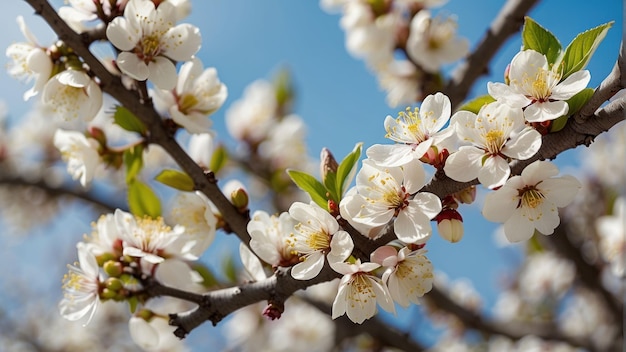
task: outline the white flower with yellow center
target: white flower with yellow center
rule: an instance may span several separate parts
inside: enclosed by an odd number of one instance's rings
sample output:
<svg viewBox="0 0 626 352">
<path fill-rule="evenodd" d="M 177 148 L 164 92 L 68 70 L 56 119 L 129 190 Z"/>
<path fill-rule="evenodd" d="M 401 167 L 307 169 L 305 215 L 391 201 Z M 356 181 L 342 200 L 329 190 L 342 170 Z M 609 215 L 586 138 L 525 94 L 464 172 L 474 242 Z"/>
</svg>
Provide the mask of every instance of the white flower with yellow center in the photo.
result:
<svg viewBox="0 0 626 352">
<path fill-rule="evenodd" d="M 370 227 L 384 226 L 394 218 L 394 230 L 397 238 L 406 243 L 424 243 L 430 236 L 432 232 L 430 221 L 442 210 L 441 200 L 434 194 L 425 192 L 417 193 L 425 184 L 425 174 L 420 162 L 416 161 L 407 164 L 402 167 L 392 167 L 386 168 L 376 165 L 373 161 L 366 159 L 356 178 L 356 187 L 357 193 L 350 192 L 340 203 L 341 216 L 349 221 L 366 225 Z"/>
<path fill-rule="evenodd" d="M 292 233 L 294 233 L 294 228 L 298 222 L 285 212 L 281 213 L 278 217 L 267 213 L 263 211 L 256 211 L 247 226 L 251 238 L 250 243 L 250 248 L 265 262 L 273 266 L 282 266 L 287 267 L 299 262 L 297 253 L 294 253 L 293 248 L 288 244 L 287 240 Z"/>
<path fill-rule="evenodd" d="M 176 123 L 184 128 L 189 132 L 194 134 L 210 132 L 212 121 L 208 116 L 220 108 L 226 99 L 227 95 L 227 89 L 225 85 L 221 83 L 217 75 L 217 71 L 214 67 L 204 69 L 201 61 L 195 58 L 182 65 L 178 77 L 176 87 L 172 90 L 156 90 L 155 93 L 159 99 L 155 101 L 169 112 L 170 116 Z"/>
<path fill-rule="evenodd" d="M 79 242 L 77 245 L 79 262 L 73 265 L 68 265 L 69 272 L 63 277 L 63 284 L 64 296 L 59 305 L 60 314 L 66 319 L 73 321 L 79 320 L 86 316 L 88 317 L 85 325 L 89 323 L 94 315 L 99 305 L 100 276 L 99 269 L 95 256 L 89 250 L 85 243 Z"/>
<path fill-rule="evenodd" d="M 407 246 L 397 251 L 394 247 L 388 246 L 382 246 L 373 252 L 371 256 L 373 262 L 379 263 L 387 268 L 383 275 L 382 280 L 387 284 L 390 294 L 394 301 L 404 307 L 408 307 L 410 303 L 419 304 L 419 298 L 432 289 L 433 281 L 433 268 L 432 264 L 426 256 L 426 250 L 420 249 L 416 251 L 411 251 Z"/>
<path fill-rule="evenodd" d="M 391 312 L 395 312 L 395 308 L 389 292 L 387 288 L 380 278 L 379 278 L 368 273 L 380 267 L 380 264 L 368 262 L 362 263 L 358 259 L 355 264 L 343 263 L 338 263 L 334 265 L 334 269 L 338 272 L 344 275 L 341 280 L 336 297 L 332 306 L 332 318 L 334 319 L 347 313 L 348 318 L 352 321 L 359 324 L 375 315 L 377 311 L 377 303 L 386 311 Z"/>
<path fill-rule="evenodd" d="M 580 182 L 572 176 L 553 177 L 559 173 L 555 165 L 547 161 L 535 161 L 524 169 L 520 176 L 511 177 L 502 187 L 486 196 L 482 213 L 487 220 L 504 223 L 504 232 L 508 240 L 512 242 L 517 242 L 530 239 L 536 230 L 545 235 L 551 235 L 560 222 L 558 208 L 563 207 L 572 202 L 581 186 Z"/>
<path fill-rule="evenodd" d="M 217 218 L 212 210 L 212 205 L 209 200 L 203 193 L 196 191 L 195 194 L 191 193 L 181 193 L 177 197 L 169 218 L 172 222 L 183 226 L 185 230 L 183 234 L 179 237 L 170 245 L 169 250 L 175 253 L 185 253 L 185 259 L 194 260 L 201 256 L 214 240 L 216 232 Z"/>
<path fill-rule="evenodd" d="M 80 179 L 81 186 L 85 187 L 90 183 L 93 178 L 100 159 L 98 151 L 98 142 L 92 138 L 88 138 L 82 133 L 74 131 L 68 131 L 59 129 L 54 133 L 53 142 L 55 146 L 61 153 L 62 159 L 68 163 L 67 170 L 74 179 Z"/>
<path fill-rule="evenodd" d="M 300 262 L 291 269 L 291 276 L 299 280 L 308 280 L 317 276 L 324 265 L 324 258 L 327 257 L 329 264 L 344 262 L 351 254 L 354 246 L 350 236 L 347 232 L 340 230 L 336 219 L 326 211 L 314 204 L 308 204 L 296 202 L 289 208 L 289 215 L 298 222 L 286 240 L 287 245 L 291 247 L 292 252 L 300 256 Z"/>
<path fill-rule="evenodd" d="M 175 256 L 184 257 L 189 254 L 190 246 L 184 246 L 181 251 L 172 252 L 170 247 L 185 231 L 184 227 L 178 225 L 173 228 L 166 225 L 162 218 L 138 217 L 124 211 L 117 209 L 114 214 L 120 237 L 122 241 L 123 251 L 123 255 L 141 258 L 152 264 L 157 264 L 161 263 L 165 260 L 165 256 Z"/>
<path fill-rule="evenodd" d="M 406 45 L 406 50 L 409 57 L 427 72 L 436 73 L 444 64 L 451 63 L 460 59 L 468 53 L 469 49 L 469 42 L 465 39 L 456 37 L 457 22 L 450 18 L 444 19 L 437 17 L 432 19 L 430 11 L 426 10 L 421 10 L 412 18 L 410 26 L 410 33 Z"/>
<path fill-rule="evenodd" d="M 492 189 L 502 186 L 510 175 L 510 169 L 509 162 L 514 159 L 525 160 L 533 156 L 539 149 L 541 145 L 541 136 L 539 132 L 525 125 L 521 109 L 494 102 L 490 104 L 483 106 L 477 115 L 468 111 L 459 111 L 451 119 L 461 143 L 468 144 L 460 147 L 458 151 L 449 156 L 444 167 L 445 174 L 458 182 L 467 182 L 477 178 L 481 184 Z"/>
<path fill-rule="evenodd" d="M 499 101 L 516 108 L 525 108 L 524 117 L 529 122 L 541 122 L 553 120 L 568 113 L 569 108 L 566 101 L 587 87 L 590 80 L 590 73 L 586 70 L 577 71 L 561 81 L 560 65 L 550 67 L 546 57 L 542 54 L 533 50 L 526 50 L 518 53 L 511 62 L 509 73 L 509 84 L 488 82 L 488 93 Z"/>
<path fill-rule="evenodd" d="M 80 118 L 86 121 L 91 121 L 99 111 L 102 106 L 103 100 L 103 94 L 98 84 L 85 72 L 81 70 L 68 69 L 55 75 L 48 81 L 43 90 L 42 95 L 42 102 L 51 108 L 52 113 L 60 119 L 68 120 L 72 120 Z"/>
<path fill-rule="evenodd" d="M 431 146 L 437 146 L 441 149 L 445 148 L 440 143 L 453 134 L 454 130 L 450 127 L 442 130 L 450 118 L 451 106 L 449 98 L 440 92 L 425 98 L 420 108 L 412 111 L 407 107 L 406 112 L 399 112 L 398 118 L 386 117 L 384 124 L 387 133 L 385 137 L 400 144 L 384 145 L 376 144 L 367 149 L 367 156 L 379 165 L 391 167 L 401 166 L 414 160 L 422 158 Z"/>
<path fill-rule="evenodd" d="M 22 16 L 18 16 L 17 20 L 19 28 L 28 42 L 20 42 L 9 45 L 6 50 L 6 56 L 14 61 L 8 65 L 8 71 L 11 76 L 26 81 L 35 80 L 34 86 L 23 94 L 24 101 L 38 94 L 43 88 L 50 77 L 53 67 L 52 61 L 46 52 L 46 48 L 42 47 L 38 44 L 37 40 L 27 27 Z"/>
<path fill-rule="evenodd" d="M 189 61 L 199 49 L 201 44 L 201 36 L 198 28 L 189 24 L 181 24 L 174 26 L 176 19 L 176 12 L 174 6 L 169 2 L 161 2 L 157 9 L 152 1 L 130 0 L 126 6 L 123 17 L 117 17 L 107 26 L 106 35 L 110 42 L 121 51 L 116 60 L 117 65 L 122 72 L 134 79 L 141 81 L 149 79 L 159 88 L 169 90 L 175 88 L 177 79 L 175 64 L 170 60 L 179 61 Z"/>
</svg>

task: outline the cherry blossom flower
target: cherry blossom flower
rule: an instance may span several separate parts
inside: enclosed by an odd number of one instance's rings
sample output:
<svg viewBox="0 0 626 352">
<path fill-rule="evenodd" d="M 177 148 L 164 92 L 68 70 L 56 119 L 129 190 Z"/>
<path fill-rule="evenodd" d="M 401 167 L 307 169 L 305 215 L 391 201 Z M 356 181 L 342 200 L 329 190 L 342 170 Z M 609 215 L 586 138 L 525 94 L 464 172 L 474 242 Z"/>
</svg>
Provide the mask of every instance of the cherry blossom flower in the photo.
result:
<svg viewBox="0 0 626 352">
<path fill-rule="evenodd" d="M 62 159 L 68 163 L 67 169 L 73 179 L 80 179 L 81 186 L 86 187 L 94 177 L 96 168 L 99 164 L 100 158 L 98 151 L 98 142 L 94 139 L 85 137 L 82 133 L 74 131 L 69 131 L 58 129 L 54 135 L 53 142 L 55 146 L 61 153 Z"/>
<path fill-rule="evenodd" d="M 419 191 L 425 184 L 425 174 L 420 162 L 413 162 L 400 167 L 393 167 L 385 168 L 376 165 L 373 161 L 365 159 L 356 179 L 356 187 L 357 193 L 351 193 L 342 199 L 340 206 L 341 215 L 350 222 L 361 223 L 373 227 L 385 225 L 394 218 L 394 230 L 398 239 L 406 243 L 423 243 L 430 237 L 432 230 L 430 222 L 442 209 L 441 201 L 436 195 L 425 192 L 418 193 L 411 199 L 411 195 Z"/>
<path fill-rule="evenodd" d="M 407 60 L 394 60 L 387 65 L 378 69 L 378 80 L 380 87 L 384 89 L 387 93 L 386 101 L 387 105 L 394 108 L 402 104 L 410 105 L 415 103 L 422 94 L 420 83 L 422 76 L 422 72 L 416 69 L 414 64 Z"/>
<path fill-rule="evenodd" d="M 104 214 L 94 223 L 92 223 L 92 231 L 90 236 L 85 236 L 86 243 L 86 247 L 97 257 L 107 253 L 114 253 L 121 256 L 121 242 L 115 219 L 113 214 Z"/>
<path fill-rule="evenodd" d="M 98 84 L 85 72 L 81 70 L 68 69 L 55 75 L 48 81 L 43 90 L 42 97 L 42 102 L 50 107 L 53 114 L 61 119 L 70 120 L 81 118 L 86 121 L 92 120 L 97 114 L 102 106 L 103 98 L 102 92 Z"/>
<path fill-rule="evenodd" d="M 273 168 L 278 169 L 292 168 L 297 169 L 309 169 L 309 158 L 306 157 L 307 153 L 305 139 L 306 141 L 306 126 L 302 118 L 294 114 L 286 116 L 275 124 L 269 132 L 267 138 L 259 147 L 259 154 L 270 161 Z"/>
<path fill-rule="evenodd" d="M 375 315 L 377 311 L 377 303 L 386 311 L 391 312 L 395 312 L 395 308 L 390 294 L 387 288 L 381 279 L 368 273 L 380 267 L 380 264 L 368 262 L 362 263 L 358 259 L 355 264 L 343 263 L 338 263 L 334 265 L 334 269 L 338 272 L 344 275 L 341 280 L 336 297 L 332 306 L 332 318 L 335 319 L 340 316 L 346 314 L 351 321 L 359 324 Z"/>
<path fill-rule="evenodd" d="M 9 64 L 8 69 L 9 74 L 17 79 L 21 79 L 27 82 L 33 79 L 35 80 L 34 86 L 25 92 L 23 96 L 25 101 L 41 92 L 52 73 L 53 65 L 51 58 L 48 55 L 45 48 L 39 45 L 37 40 L 26 25 L 22 16 L 18 16 L 17 21 L 20 29 L 27 41 L 9 45 L 6 50 L 6 56 L 12 59 L 13 62 Z"/>
<path fill-rule="evenodd" d="M 251 238 L 250 243 L 250 248 L 265 262 L 274 266 L 289 266 L 298 262 L 297 254 L 293 252 L 293 248 L 287 244 L 287 240 L 292 233 L 294 233 L 294 228 L 298 222 L 287 213 L 283 212 L 278 216 L 270 215 L 263 211 L 255 211 L 247 227 Z"/>
<path fill-rule="evenodd" d="M 174 207 L 170 215 L 171 221 L 184 227 L 184 233 L 179 237 L 168 247 L 171 252 L 178 253 L 184 253 L 187 259 L 196 259 L 202 255 L 214 240 L 216 234 L 217 218 L 213 212 L 212 208 L 212 204 L 209 200 L 203 193 L 197 191 L 194 193 L 184 193 L 177 196 Z"/>
<path fill-rule="evenodd" d="M 87 316 L 86 326 L 91 321 L 99 305 L 100 276 L 99 269 L 95 256 L 88 249 L 84 243 L 80 242 L 77 245 L 79 262 L 74 265 L 68 265 L 69 273 L 63 277 L 63 283 L 64 297 L 59 304 L 59 309 L 62 316 L 67 320 L 75 321 Z"/>
<path fill-rule="evenodd" d="M 107 26 L 106 35 L 110 42 L 121 51 L 116 60 L 117 65 L 123 73 L 139 81 L 151 80 L 157 88 L 169 90 L 176 86 L 176 69 L 173 61 L 188 61 L 199 50 L 201 43 L 201 37 L 198 28 L 189 24 L 181 24 L 174 26 L 176 13 L 173 5 L 168 2 L 162 2 L 157 9 L 152 1 L 130 0 L 126 6 L 123 17 L 117 17 Z"/>
<path fill-rule="evenodd" d="M 400 166 L 418 159 L 422 158 L 431 146 L 438 146 L 443 149 L 440 143 L 453 134 L 454 130 L 450 128 L 443 129 L 450 119 L 451 107 L 449 98 L 440 92 L 425 98 L 420 108 L 412 111 L 407 107 L 406 112 L 399 112 L 397 119 L 387 115 L 384 125 L 387 132 L 386 137 L 400 144 L 384 145 L 377 144 L 370 147 L 366 152 L 368 157 L 381 166 L 393 167 Z"/>
<path fill-rule="evenodd" d="M 485 186 L 492 189 L 502 186 L 510 175 L 509 161 L 513 159 L 525 160 L 533 156 L 539 149 L 541 145 L 541 134 L 530 127 L 525 125 L 521 109 L 494 102 L 482 107 L 477 115 L 468 111 L 459 111 L 452 118 L 452 123 L 455 127 L 459 139 L 468 145 L 461 146 L 457 152 L 451 154 L 446 161 L 444 168 L 446 175 L 459 182 L 468 182 L 478 177 L 479 182 Z"/>
<path fill-rule="evenodd" d="M 295 225 L 293 231 L 286 240 L 292 251 L 300 256 L 300 262 L 291 269 L 291 276 L 299 280 L 308 280 L 317 276 L 324 265 L 325 255 L 330 265 L 342 262 L 350 256 L 354 245 L 350 236 L 347 232 L 340 230 L 337 222 L 333 216 L 315 204 L 308 204 L 296 202 L 289 208 L 289 215 L 300 223 Z"/>
<path fill-rule="evenodd" d="M 190 246 L 185 246 L 179 251 L 173 253 L 168 251 L 170 247 L 184 232 L 184 227 L 178 225 L 173 228 L 165 225 L 162 218 L 153 219 L 148 217 L 141 218 L 117 209 L 114 214 L 119 233 L 123 243 L 123 255 L 141 258 L 147 262 L 153 264 L 158 264 L 163 262 L 165 253 L 182 257 L 189 256 Z M 190 259 L 196 259 L 192 255 Z"/>
<path fill-rule="evenodd" d="M 486 196 L 482 213 L 488 221 L 504 223 L 504 232 L 508 240 L 512 242 L 518 242 L 530 239 L 536 230 L 545 235 L 551 235 L 560 222 L 557 207 L 563 207 L 572 202 L 581 186 L 580 182 L 572 176 L 553 177 L 558 174 L 557 166 L 547 161 L 536 161 L 526 167 L 519 176 L 512 177 L 498 190 L 490 193 Z"/>
<path fill-rule="evenodd" d="M 177 328 L 168 324 L 170 314 L 176 312 L 182 312 L 191 308 L 183 301 L 167 297 L 151 298 L 151 300 L 129 320 L 129 329 L 132 340 L 143 349 L 147 351 L 179 351 L 184 350 L 184 346 L 181 340 L 174 335 L 173 331 Z"/>
<path fill-rule="evenodd" d="M 623 278 L 626 266 L 626 198 L 621 197 L 616 200 L 613 207 L 613 211 L 611 215 L 602 216 L 596 220 L 596 228 L 599 238 L 599 247 L 601 255 L 611 266 L 611 270 L 613 274 Z"/>
<path fill-rule="evenodd" d="M 375 250 L 371 256 L 372 261 L 387 267 L 382 277 L 382 281 L 386 283 L 393 300 L 404 307 L 408 307 L 410 302 L 415 304 L 419 304 L 419 298 L 432 289 L 433 279 L 433 268 L 432 264 L 425 255 L 426 250 L 422 249 L 415 251 L 411 251 L 408 247 L 404 247 L 398 251 L 393 247 L 389 246 L 382 246 Z"/>
<path fill-rule="evenodd" d="M 426 10 L 421 10 L 412 18 L 410 26 L 410 33 L 407 40 L 406 49 L 408 56 L 419 65 L 427 72 L 436 73 L 442 65 L 456 61 L 465 56 L 469 50 L 469 42 L 465 39 L 456 37 L 456 22 L 450 18 L 444 19 L 437 17 L 432 19 L 430 11 Z"/>
<path fill-rule="evenodd" d="M 203 70 L 203 66 L 201 61 L 195 58 L 182 65 L 178 77 L 176 87 L 172 90 L 155 90 L 158 106 L 167 110 L 174 121 L 191 133 L 206 133 L 211 131 L 212 120 L 207 117 L 220 108 L 226 99 L 227 95 L 227 89 L 225 85 L 221 83 L 217 75 L 217 70 L 213 67 Z"/>
<path fill-rule="evenodd" d="M 277 107 L 276 95 L 272 84 L 263 80 L 258 80 L 247 86 L 241 99 L 234 102 L 226 112 L 225 118 L 226 122 L 226 126 L 230 134 L 238 140 L 254 144 L 258 143 L 265 139 L 270 129 L 274 126 Z"/>
<path fill-rule="evenodd" d="M 208 170 L 211 165 L 211 161 L 213 157 L 213 154 L 217 148 L 215 139 L 213 133 L 202 133 L 200 134 L 194 134 L 190 137 L 188 147 L 188 153 L 191 158 L 202 167 Z"/>
<path fill-rule="evenodd" d="M 525 108 L 524 117 L 529 122 L 542 122 L 552 120 L 567 114 L 569 109 L 566 101 L 584 89 L 590 81 L 590 73 L 586 70 L 576 71 L 561 82 L 562 75 L 559 65 L 549 66 L 546 56 L 533 50 L 524 50 L 515 55 L 511 63 L 509 73 L 509 84 L 488 82 L 488 93 L 499 101 L 517 108 Z"/>
</svg>

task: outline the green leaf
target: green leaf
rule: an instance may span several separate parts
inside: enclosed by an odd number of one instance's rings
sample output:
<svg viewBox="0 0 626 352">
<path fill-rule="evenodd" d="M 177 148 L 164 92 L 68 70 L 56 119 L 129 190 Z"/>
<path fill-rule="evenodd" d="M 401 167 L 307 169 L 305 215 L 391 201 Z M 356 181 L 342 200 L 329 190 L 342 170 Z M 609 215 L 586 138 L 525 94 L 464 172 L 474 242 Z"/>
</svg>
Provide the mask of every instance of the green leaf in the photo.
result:
<svg viewBox="0 0 626 352">
<path fill-rule="evenodd" d="M 461 110 L 469 111 L 475 114 L 478 114 L 481 108 L 485 105 L 496 101 L 494 98 L 489 95 L 482 95 L 468 102 L 458 109 Z"/>
<path fill-rule="evenodd" d="M 161 209 L 160 200 L 151 188 L 146 184 L 137 180 L 135 180 L 129 184 L 128 191 L 128 202 L 130 211 L 135 215 L 142 217 L 146 215 L 155 218 L 161 215 Z"/>
<path fill-rule="evenodd" d="M 185 173 L 177 170 L 167 169 L 160 172 L 155 178 L 155 180 L 161 183 L 181 191 L 192 192 L 195 188 L 194 181 Z"/>
<path fill-rule="evenodd" d="M 227 255 L 224 259 L 222 265 L 224 275 L 228 281 L 232 283 L 236 283 L 238 281 L 237 268 L 234 260 L 232 255 Z"/>
<path fill-rule="evenodd" d="M 287 172 L 294 183 L 301 189 L 306 192 L 310 195 L 312 200 L 318 205 L 324 209 L 328 210 L 328 199 L 326 194 L 327 190 L 324 185 L 312 176 L 304 172 L 299 171 L 295 170 L 287 170 Z"/>
<path fill-rule="evenodd" d="M 197 262 L 193 262 L 190 267 L 195 271 L 201 276 L 203 280 L 201 284 L 206 288 L 216 287 L 219 283 L 215 277 L 212 271 L 205 265 L 201 263 Z"/>
<path fill-rule="evenodd" d="M 132 296 L 126 299 L 129 305 L 129 309 L 131 314 L 135 313 L 139 303 L 138 298 L 137 296 Z"/>
<path fill-rule="evenodd" d="M 553 121 L 550 127 L 550 131 L 551 133 L 559 131 L 563 129 L 569 117 L 575 114 L 587 103 L 594 93 L 594 89 L 590 88 L 585 88 L 580 92 L 568 100 L 567 99 L 568 109 L 568 113 L 565 115 L 558 118 Z"/>
<path fill-rule="evenodd" d="M 133 182 L 138 174 L 141 170 L 143 166 L 143 145 L 139 144 L 124 150 L 123 156 L 123 160 L 126 170 L 126 183 L 129 184 Z"/>
<path fill-rule="evenodd" d="M 212 172 L 216 174 L 217 173 L 221 170 L 228 160 L 228 156 L 226 148 L 221 145 L 216 148 L 211 158 L 209 168 Z"/>
<path fill-rule="evenodd" d="M 541 26 L 527 15 L 522 32 L 522 37 L 523 49 L 525 50 L 532 49 L 546 56 L 549 64 L 554 64 L 559 56 L 562 48 L 560 43 L 556 37 L 549 31 Z"/>
<path fill-rule="evenodd" d="M 336 181 L 336 188 L 338 196 L 337 202 L 340 201 L 347 187 L 352 180 L 356 171 L 355 166 L 360 158 L 362 150 L 362 143 L 357 143 L 354 148 L 340 163 L 337 170 Z"/>
<path fill-rule="evenodd" d="M 330 197 L 333 201 L 338 202 L 340 199 L 340 194 L 338 194 L 336 187 L 336 173 L 332 172 L 327 172 L 326 177 L 322 180 L 324 181 L 324 185 L 329 193 Z"/>
<path fill-rule="evenodd" d="M 131 112 L 123 106 L 117 106 L 114 115 L 114 122 L 124 129 L 131 132 L 136 132 L 144 135 L 147 130 L 145 125 Z"/>
<path fill-rule="evenodd" d="M 608 30 L 615 23 L 612 21 L 586 31 L 577 35 L 572 42 L 568 45 L 562 58 L 563 71 L 562 79 L 566 78 L 573 73 L 584 69 L 588 63 L 598 46 L 607 34 Z"/>
</svg>

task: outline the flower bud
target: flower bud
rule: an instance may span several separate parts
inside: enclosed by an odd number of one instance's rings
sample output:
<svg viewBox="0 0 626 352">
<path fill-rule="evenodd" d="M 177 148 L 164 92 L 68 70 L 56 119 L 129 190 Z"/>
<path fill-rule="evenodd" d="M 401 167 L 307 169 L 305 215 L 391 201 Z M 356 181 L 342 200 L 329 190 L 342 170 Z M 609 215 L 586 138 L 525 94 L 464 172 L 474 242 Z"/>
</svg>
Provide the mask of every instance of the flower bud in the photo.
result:
<svg viewBox="0 0 626 352">
<path fill-rule="evenodd" d="M 320 174 L 322 178 L 322 181 L 324 184 L 328 174 L 332 173 L 336 173 L 338 169 L 338 164 L 336 160 L 330 150 L 324 147 L 321 152 L 320 157 Z"/>
<path fill-rule="evenodd" d="M 105 262 L 103 266 L 105 273 L 111 277 L 119 277 L 123 272 L 123 267 L 121 263 L 117 261 L 110 260 L 106 262 Z"/>
<path fill-rule="evenodd" d="M 437 222 L 438 231 L 441 237 L 450 242 L 453 243 L 459 242 L 462 239 L 464 230 L 463 227 L 463 221 L 461 215 L 454 209 L 447 208 L 449 209 L 445 209 L 435 218 Z"/>
<path fill-rule="evenodd" d="M 249 198 L 247 193 L 242 187 L 231 192 L 230 197 L 231 203 L 240 211 L 244 211 L 248 208 Z"/>
<path fill-rule="evenodd" d="M 123 288 L 123 284 L 120 280 L 116 278 L 110 277 L 105 282 L 106 288 L 113 291 L 118 291 L 122 289 Z"/>
</svg>

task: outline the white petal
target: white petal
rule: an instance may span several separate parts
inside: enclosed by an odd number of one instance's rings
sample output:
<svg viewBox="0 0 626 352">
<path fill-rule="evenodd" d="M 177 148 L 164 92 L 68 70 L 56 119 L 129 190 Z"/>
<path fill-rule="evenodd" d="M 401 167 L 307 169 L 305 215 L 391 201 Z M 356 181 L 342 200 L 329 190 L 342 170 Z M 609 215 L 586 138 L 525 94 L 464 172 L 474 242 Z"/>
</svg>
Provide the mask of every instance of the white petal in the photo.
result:
<svg viewBox="0 0 626 352">
<path fill-rule="evenodd" d="M 148 79 L 149 73 L 148 66 L 134 54 L 129 52 L 121 52 L 118 56 L 116 62 L 119 69 L 125 74 L 136 80 L 140 81 L 144 81 Z"/>
<path fill-rule="evenodd" d="M 181 24 L 169 30 L 163 37 L 164 43 L 169 50 L 164 54 L 175 61 L 188 61 L 197 53 L 200 48 L 202 40 L 199 29 L 193 25 L 187 24 Z"/>
<path fill-rule="evenodd" d="M 514 138 L 507 142 L 502 151 L 503 154 L 509 157 L 520 160 L 525 160 L 530 158 L 535 155 L 541 146 L 542 142 L 541 134 L 535 129 L 528 127 L 523 130 Z"/>
<path fill-rule="evenodd" d="M 107 25 L 106 32 L 107 37 L 112 44 L 116 47 L 122 51 L 129 51 L 133 49 L 141 37 L 141 33 L 137 31 L 129 25 L 128 21 L 123 17 L 117 17 Z"/>
<path fill-rule="evenodd" d="M 449 98 L 445 95 L 439 92 L 435 93 L 437 94 L 427 96 L 424 100 L 420 108 L 419 113 L 424 128 L 431 134 L 437 132 L 444 127 L 450 118 L 451 112 L 451 104 Z"/>
<path fill-rule="evenodd" d="M 541 181 L 545 180 L 551 177 L 558 175 L 558 168 L 552 163 L 548 161 L 539 161 L 539 160 L 532 163 L 522 170 L 521 177 L 525 185 L 535 185 Z"/>
<path fill-rule="evenodd" d="M 133 341 L 144 349 L 148 349 L 157 347 L 159 343 L 159 335 L 157 331 L 144 319 L 135 317 L 131 317 L 129 321 L 129 328 L 131 337 Z"/>
<path fill-rule="evenodd" d="M 323 267 L 325 258 L 324 254 L 319 251 L 316 251 L 307 256 L 305 260 L 293 266 L 291 270 L 291 274 L 294 279 L 301 280 L 308 280 L 313 278 L 317 276 Z"/>
<path fill-rule="evenodd" d="M 569 204 L 573 201 L 582 186 L 580 182 L 574 177 L 569 175 L 566 175 L 559 178 L 545 179 L 539 186 L 542 190 L 546 188 L 550 201 L 554 202 L 556 206 L 561 207 L 567 206 Z"/>
<path fill-rule="evenodd" d="M 590 80 L 590 73 L 586 70 L 582 70 L 574 73 L 567 77 L 564 81 L 560 82 L 557 86 L 553 88 L 550 98 L 557 100 L 568 100 L 581 91 L 586 88 Z"/>
<path fill-rule="evenodd" d="M 333 236 L 331 240 L 330 246 L 331 250 L 327 256 L 329 263 L 338 262 L 342 262 L 346 260 L 351 254 L 354 247 L 352 239 L 348 233 L 344 231 L 337 231 Z"/>
<path fill-rule="evenodd" d="M 486 159 L 484 165 L 480 170 L 478 175 L 478 179 L 481 184 L 486 187 L 491 189 L 499 187 L 504 185 L 510 174 L 510 167 L 506 160 L 499 156 L 494 156 Z"/>
<path fill-rule="evenodd" d="M 527 107 L 524 111 L 524 115 L 525 119 L 529 122 L 541 122 L 553 120 L 565 115 L 568 113 L 568 104 L 564 101 L 550 101 L 541 103 L 537 102 Z"/>
<path fill-rule="evenodd" d="M 149 78 L 159 89 L 170 90 L 174 88 L 176 84 L 177 80 L 176 69 L 173 63 L 168 59 L 164 57 L 158 56 L 148 64 Z"/>
<path fill-rule="evenodd" d="M 509 86 L 503 83 L 498 83 L 488 82 L 488 90 L 489 94 L 497 100 L 502 102 L 514 108 L 522 108 L 530 104 L 533 101 L 524 95 L 518 93 Z"/>
<path fill-rule="evenodd" d="M 409 206 L 402 210 L 398 215 L 394 223 L 394 231 L 396 234 L 397 238 L 406 243 L 423 243 L 430 237 L 431 233 L 430 219 L 415 206 Z"/>
<path fill-rule="evenodd" d="M 467 182 L 477 178 L 481 168 L 481 161 L 484 154 L 481 150 L 472 146 L 463 146 L 456 152 L 450 155 L 446 161 L 444 168 L 444 171 L 447 176 L 459 182 Z"/>
<path fill-rule="evenodd" d="M 485 218 L 490 221 L 503 223 L 511 217 L 517 208 L 518 198 L 518 190 L 505 186 L 498 190 L 488 193 L 485 198 L 482 213 Z"/>
<path fill-rule="evenodd" d="M 401 166 L 410 162 L 414 159 L 413 150 L 413 146 L 405 144 L 389 145 L 374 144 L 366 150 L 366 155 L 378 165 L 388 167 L 396 167 Z"/>
<path fill-rule="evenodd" d="M 529 239 L 533 236 L 535 229 L 529 222 L 528 219 L 524 218 L 519 212 L 515 212 L 504 224 L 504 229 L 505 235 L 510 242 L 519 242 L 524 241 Z"/>
</svg>

